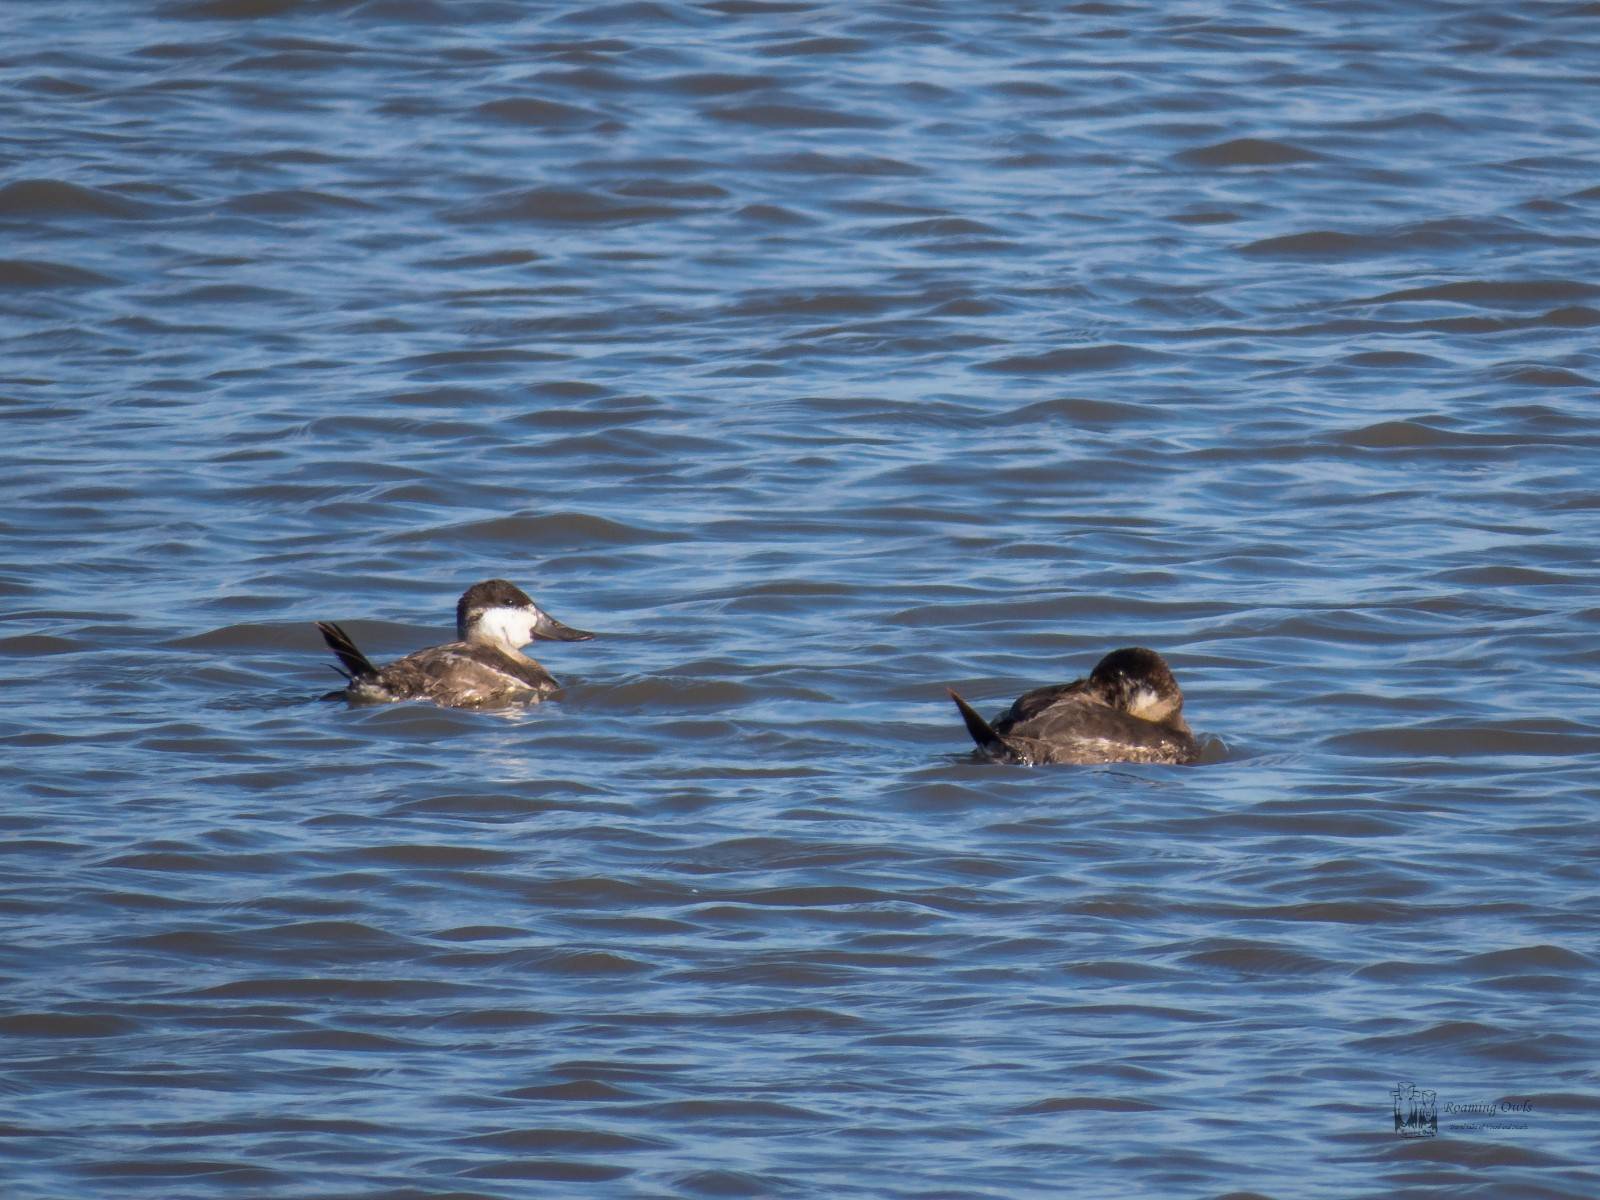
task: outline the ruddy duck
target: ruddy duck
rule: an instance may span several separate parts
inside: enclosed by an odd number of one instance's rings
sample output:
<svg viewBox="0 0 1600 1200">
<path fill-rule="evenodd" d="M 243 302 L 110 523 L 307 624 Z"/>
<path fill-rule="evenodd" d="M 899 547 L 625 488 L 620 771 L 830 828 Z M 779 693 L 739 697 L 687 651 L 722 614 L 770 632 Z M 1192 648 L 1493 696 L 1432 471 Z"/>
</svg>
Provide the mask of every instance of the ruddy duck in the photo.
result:
<svg viewBox="0 0 1600 1200">
<path fill-rule="evenodd" d="M 1025 692 L 992 726 L 952 689 L 949 693 L 963 715 L 968 730 L 984 756 L 995 761 L 1025 765 L 1130 762 L 1179 764 L 1196 761 L 1201 750 L 1182 715 L 1183 696 L 1166 662 L 1153 650 L 1135 647 L 1116 650 L 1103 657 L 1087 678 Z"/>
<path fill-rule="evenodd" d="M 382 667 L 374 666 L 336 623 L 317 622 L 317 628 L 340 661 L 349 686 L 328 694 L 325 699 L 345 698 L 354 703 L 375 703 L 422 699 L 447 707 L 474 707 L 537 702 L 559 689 L 558 683 L 542 665 L 519 651 L 532 640 L 589 641 L 596 635 L 567 626 L 539 609 L 523 591 L 505 580 L 495 579 L 473 584 L 458 600 L 456 616 L 458 641 L 421 650 Z"/>
</svg>

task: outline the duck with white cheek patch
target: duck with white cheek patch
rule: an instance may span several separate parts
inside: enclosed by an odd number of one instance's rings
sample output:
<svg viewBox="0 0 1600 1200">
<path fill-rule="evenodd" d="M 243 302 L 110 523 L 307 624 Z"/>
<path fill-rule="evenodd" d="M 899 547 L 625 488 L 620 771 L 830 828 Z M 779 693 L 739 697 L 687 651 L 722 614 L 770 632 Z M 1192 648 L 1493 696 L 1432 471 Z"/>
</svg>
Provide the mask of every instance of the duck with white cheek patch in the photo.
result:
<svg viewBox="0 0 1600 1200">
<path fill-rule="evenodd" d="M 457 641 L 421 650 L 382 667 L 374 666 L 336 623 L 317 621 L 317 628 L 341 662 L 348 686 L 323 698 L 344 698 L 353 703 L 382 703 L 418 699 L 449 707 L 488 707 L 539 702 L 560 688 L 556 680 L 541 664 L 520 652 L 532 640 L 588 641 L 596 635 L 567 626 L 539 608 L 524 592 L 506 580 L 494 579 L 473 584 L 457 601 Z"/>
</svg>

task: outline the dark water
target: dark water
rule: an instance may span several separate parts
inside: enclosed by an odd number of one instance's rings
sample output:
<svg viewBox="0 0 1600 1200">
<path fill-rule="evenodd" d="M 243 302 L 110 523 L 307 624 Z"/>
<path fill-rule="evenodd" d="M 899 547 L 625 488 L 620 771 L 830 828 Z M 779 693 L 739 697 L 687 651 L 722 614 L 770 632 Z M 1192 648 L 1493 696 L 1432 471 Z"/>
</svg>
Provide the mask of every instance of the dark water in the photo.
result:
<svg viewBox="0 0 1600 1200">
<path fill-rule="evenodd" d="M 1594 1197 L 1596 1081 L 1600 362 L 1600 12 L 1593 4 L 1007 5 L 183 0 L 165 4 L 12 4 L 0 9 L 3 724 L 0 1178 L 6 1198 L 755 1196 Z M 311 620 L 338 619 L 376 656 L 442 641 L 464 585 L 503 574 L 600 640 L 548 651 L 565 700 L 515 715 L 316 704 L 334 680 Z M 944 683 L 991 708 L 1131 642 L 1165 651 L 1211 744 L 1203 766 L 1025 770 L 973 765 Z M 1438 1137 L 1395 1135 L 1396 1085 L 1436 1092 Z M 1515 1100 L 1531 1109 L 1487 1118 L 1459 1108 Z"/>
</svg>

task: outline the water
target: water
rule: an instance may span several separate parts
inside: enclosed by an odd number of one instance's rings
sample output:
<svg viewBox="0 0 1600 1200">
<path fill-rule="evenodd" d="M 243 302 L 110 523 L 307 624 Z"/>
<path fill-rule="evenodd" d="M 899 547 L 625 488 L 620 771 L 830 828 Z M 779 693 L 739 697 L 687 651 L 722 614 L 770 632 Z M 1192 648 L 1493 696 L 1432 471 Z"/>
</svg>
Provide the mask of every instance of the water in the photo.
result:
<svg viewBox="0 0 1600 1200">
<path fill-rule="evenodd" d="M 0 14 L 0 279 L 5 745 L 0 1179 L 7 1197 L 874 1197 L 1596 1195 L 1596 773 L 1598 164 L 1591 4 L 938 6 L 768 3 L 541 5 L 180 0 L 176 3 L 11 5 Z M 513 715 L 318 704 L 335 679 L 311 621 L 336 619 L 379 658 L 442 640 L 467 582 L 509 576 L 563 620 L 603 635 L 541 656 L 568 688 L 563 701 Z M 1167 654 L 1209 749 L 1201 766 L 1020 770 L 972 764 L 946 683 L 991 711 L 1128 643 Z M 1436 1092 L 1438 1137 L 1395 1135 L 1396 1085 Z M 1488 1118 L 1460 1105 L 1529 1104 Z"/>
</svg>

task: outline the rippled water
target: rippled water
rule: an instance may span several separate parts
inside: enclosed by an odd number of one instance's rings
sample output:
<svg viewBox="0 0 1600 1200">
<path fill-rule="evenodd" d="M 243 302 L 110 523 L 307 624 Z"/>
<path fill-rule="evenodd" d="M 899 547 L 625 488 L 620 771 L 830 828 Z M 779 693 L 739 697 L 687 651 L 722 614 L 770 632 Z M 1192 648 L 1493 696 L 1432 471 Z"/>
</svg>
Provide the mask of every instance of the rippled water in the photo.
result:
<svg viewBox="0 0 1600 1200">
<path fill-rule="evenodd" d="M 0 13 L 0 297 L 5 754 L 0 1178 L 7 1197 L 1043 1196 L 1595 1196 L 1597 873 L 1600 199 L 1593 4 L 870 6 L 761 0 L 586 6 L 414 0 L 181 0 L 165 4 L 13 4 Z M 462 587 L 503 574 L 598 640 L 542 655 L 569 687 L 562 701 L 511 715 L 318 703 L 334 676 L 311 621 L 337 619 L 376 657 L 444 640 Z M 974 764 L 945 683 L 990 709 L 1133 642 L 1168 654 L 1209 748 L 1201 766 L 1019 769 Z M 1438 1137 L 1396 1136 L 1392 1091 L 1436 1092 Z M 1459 1107 L 1515 1100 L 1532 1110 L 1484 1118 Z"/>
</svg>

